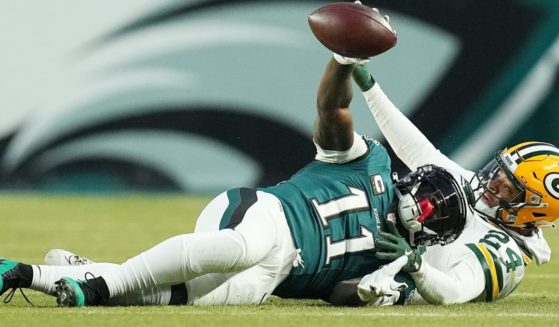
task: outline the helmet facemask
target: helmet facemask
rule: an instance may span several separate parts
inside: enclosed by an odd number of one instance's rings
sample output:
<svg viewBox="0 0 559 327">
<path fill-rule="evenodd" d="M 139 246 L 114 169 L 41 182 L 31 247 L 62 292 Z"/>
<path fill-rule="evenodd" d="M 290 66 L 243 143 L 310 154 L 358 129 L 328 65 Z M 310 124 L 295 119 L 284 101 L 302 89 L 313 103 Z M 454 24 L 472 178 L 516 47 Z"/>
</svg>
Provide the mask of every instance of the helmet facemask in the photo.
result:
<svg viewBox="0 0 559 327">
<path fill-rule="evenodd" d="M 494 159 L 478 172 L 472 182 L 475 196 L 475 209 L 482 216 L 504 226 L 520 229 L 527 232 L 533 231 L 535 227 L 553 226 L 553 221 L 559 217 L 559 160 L 559 150 L 551 144 L 539 142 L 525 142 L 495 154 Z M 500 182 L 504 181 L 517 192 L 513 194 L 498 196 L 492 191 L 496 179 Z"/>
<path fill-rule="evenodd" d="M 502 158 L 498 152 L 494 158 L 482 169 L 474 176 L 471 182 L 474 198 L 475 209 L 482 217 L 494 220 L 499 218 L 507 212 L 506 215 L 515 215 L 520 207 L 524 206 L 525 190 L 525 186 L 517 180 L 504 164 Z M 501 194 L 496 194 L 490 185 L 493 183 L 498 183 L 506 186 L 509 190 L 505 197 Z M 493 202 L 491 204 L 486 202 Z"/>
<path fill-rule="evenodd" d="M 467 206 L 463 190 L 450 173 L 438 166 L 428 165 L 419 168 L 416 172 L 409 174 L 394 184 L 396 197 L 395 207 L 390 211 L 395 213 L 390 216 L 397 221 L 397 227 L 402 235 L 407 235 L 408 243 L 412 246 L 440 244 L 446 244 L 455 240 L 463 230 L 465 224 Z"/>
</svg>

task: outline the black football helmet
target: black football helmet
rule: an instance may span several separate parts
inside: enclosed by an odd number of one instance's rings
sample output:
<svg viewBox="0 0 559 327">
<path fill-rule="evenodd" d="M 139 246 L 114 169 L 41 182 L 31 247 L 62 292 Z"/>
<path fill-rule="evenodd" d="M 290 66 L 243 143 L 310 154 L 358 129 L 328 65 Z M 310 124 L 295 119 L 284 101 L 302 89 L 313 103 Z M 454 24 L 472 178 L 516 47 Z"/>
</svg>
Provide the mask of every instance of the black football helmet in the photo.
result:
<svg viewBox="0 0 559 327">
<path fill-rule="evenodd" d="M 472 198 L 472 192 L 468 182 L 459 175 L 434 165 L 425 165 L 394 183 L 396 197 L 391 215 L 396 221 L 396 225 L 401 235 L 408 235 L 408 243 L 414 247 L 421 245 L 447 244 L 453 242 L 462 232 L 466 223 L 467 213 L 470 209 L 468 200 Z"/>
</svg>

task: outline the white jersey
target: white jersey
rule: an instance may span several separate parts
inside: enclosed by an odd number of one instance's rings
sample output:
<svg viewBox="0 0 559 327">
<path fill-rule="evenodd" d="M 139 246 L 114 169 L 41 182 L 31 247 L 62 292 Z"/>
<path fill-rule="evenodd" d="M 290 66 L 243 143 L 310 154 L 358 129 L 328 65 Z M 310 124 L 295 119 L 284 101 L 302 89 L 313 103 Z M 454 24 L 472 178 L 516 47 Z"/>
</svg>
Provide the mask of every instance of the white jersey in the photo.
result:
<svg viewBox="0 0 559 327">
<path fill-rule="evenodd" d="M 427 302 L 443 304 L 473 301 L 484 301 L 488 302 L 504 298 L 510 294 L 520 283 L 524 275 L 525 266 L 532 261 L 519 247 L 512 237 L 501 229 L 479 218 L 475 214 L 470 213 L 464 230 L 460 237 L 452 243 L 444 246 L 439 245 L 428 247 L 426 252 L 422 255 L 423 263 L 420 271 L 411 274 L 416 282 L 418 291 Z"/>
<path fill-rule="evenodd" d="M 461 303 L 471 301 L 491 301 L 504 298 L 514 290 L 523 278 L 525 265 L 533 258 L 538 265 L 548 262 L 550 257 L 550 249 L 541 232 L 536 233 L 531 237 L 525 237 L 502 229 L 487 222 L 472 211 L 462 235 L 450 245 L 429 247 L 423 255 L 423 264 L 420 271 L 412 274 L 419 292 L 428 303 Z M 380 129 L 398 157 L 412 170 L 426 164 L 433 164 L 457 172 L 467 180 L 471 180 L 475 173 L 465 169 L 440 152 L 392 103 L 386 96 L 377 83 L 369 90 L 362 93 Z"/>
</svg>

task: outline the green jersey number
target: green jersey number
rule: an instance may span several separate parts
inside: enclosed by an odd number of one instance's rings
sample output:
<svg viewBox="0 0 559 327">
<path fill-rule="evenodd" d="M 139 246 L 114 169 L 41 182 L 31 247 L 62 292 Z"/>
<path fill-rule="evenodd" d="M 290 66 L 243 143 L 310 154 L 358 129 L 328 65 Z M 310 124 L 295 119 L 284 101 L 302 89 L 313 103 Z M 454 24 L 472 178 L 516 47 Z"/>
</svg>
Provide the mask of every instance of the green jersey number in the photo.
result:
<svg viewBox="0 0 559 327">
<path fill-rule="evenodd" d="M 480 242 L 492 246 L 496 250 L 500 250 L 501 246 L 506 244 L 510 241 L 510 237 L 506 233 L 498 231 L 490 230 Z M 505 252 L 509 260 L 504 260 L 507 268 L 507 272 L 516 270 L 517 267 L 523 265 L 523 260 L 515 251 L 508 247 L 507 246 Z"/>
<path fill-rule="evenodd" d="M 320 217 L 324 228 L 329 228 L 329 220 L 350 212 L 369 211 L 370 209 L 369 202 L 365 191 L 357 188 L 348 186 L 349 194 L 321 203 L 319 203 L 316 199 L 312 199 L 313 206 Z M 336 241 L 332 241 L 331 236 L 326 236 L 326 265 L 330 264 L 331 260 L 337 257 L 341 257 L 347 253 L 354 253 L 374 248 L 374 240 L 372 231 L 361 225 L 361 235 L 347 239 Z"/>
</svg>

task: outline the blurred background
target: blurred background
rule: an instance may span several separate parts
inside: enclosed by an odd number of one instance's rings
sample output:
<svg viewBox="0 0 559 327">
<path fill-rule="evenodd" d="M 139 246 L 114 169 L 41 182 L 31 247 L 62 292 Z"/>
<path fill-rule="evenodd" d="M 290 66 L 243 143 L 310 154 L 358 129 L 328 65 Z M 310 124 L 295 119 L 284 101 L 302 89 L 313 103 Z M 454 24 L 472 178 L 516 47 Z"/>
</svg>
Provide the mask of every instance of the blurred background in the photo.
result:
<svg viewBox="0 0 559 327">
<path fill-rule="evenodd" d="M 282 181 L 315 157 L 311 136 L 318 82 L 331 54 L 311 34 L 306 16 L 329 1 L 121 0 L 42 1 L 24 0 L 1 0 L 0 21 L 0 190 L 82 192 L 182 192 L 207 196 L 234 186 L 266 186 Z M 389 97 L 440 149 L 468 169 L 479 169 L 496 150 L 529 139 L 559 144 L 559 83 L 557 79 L 559 60 L 559 0 L 437 0 L 409 1 L 375 0 L 362 3 L 380 8 L 399 34 L 397 47 L 371 60 L 368 66 Z M 357 88 L 352 105 L 356 131 L 383 140 Z M 404 173 L 405 167 L 394 158 L 394 169 Z"/>
</svg>

